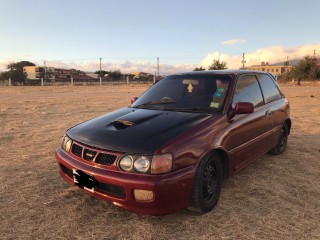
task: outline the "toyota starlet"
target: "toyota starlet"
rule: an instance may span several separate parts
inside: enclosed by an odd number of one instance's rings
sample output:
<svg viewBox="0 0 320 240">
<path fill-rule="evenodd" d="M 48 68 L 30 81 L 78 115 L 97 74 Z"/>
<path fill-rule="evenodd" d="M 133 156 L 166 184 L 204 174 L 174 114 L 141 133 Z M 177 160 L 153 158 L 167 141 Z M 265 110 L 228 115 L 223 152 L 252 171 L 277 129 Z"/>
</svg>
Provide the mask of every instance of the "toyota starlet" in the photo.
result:
<svg viewBox="0 0 320 240">
<path fill-rule="evenodd" d="M 240 70 L 224 70 L 220 71 L 202 71 L 170 75 L 157 82 L 138 98 L 133 98 L 129 106 L 92 119 L 68 129 L 63 137 L 61 146 L 56 149 L 56 158 L 58 162 L 60 174 L 70 185 L 76 185 L 92 196 L 106 200 L 119 207 L 142 214 L 163 215 L 186 209 L 202 213 L 210 212 L 218 202 L 223 180 L 246 166 L 267 152 L 276 155 L 282 154 L 286 149 L 288 136 L 291 128 L 290 110 L 288 101 L 278 86 L 273 75 L 264 72 Z"/>
</svg>

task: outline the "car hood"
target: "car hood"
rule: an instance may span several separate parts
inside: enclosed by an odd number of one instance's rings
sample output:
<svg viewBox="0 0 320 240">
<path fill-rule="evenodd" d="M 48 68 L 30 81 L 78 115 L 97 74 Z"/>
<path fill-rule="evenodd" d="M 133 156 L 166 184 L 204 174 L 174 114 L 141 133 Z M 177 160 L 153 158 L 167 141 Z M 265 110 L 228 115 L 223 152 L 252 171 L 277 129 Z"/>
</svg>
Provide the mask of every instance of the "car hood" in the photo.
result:
<svg viewBox="0 0 320 240">
<path fill-rule="evenodd" d="M 75 126 L 67 131 L 67 135 L 71 138 L 86 145 L 102 149 L 130 153 L 137 153 L 152 154 L 157 149 L 172 139 L 198 124 L 212 117 L 212 115 L 203 113 L 197 113 L 168 111 L 132 108 L 127 107 L 101 116 L 90 120 Z"/>
</svg>

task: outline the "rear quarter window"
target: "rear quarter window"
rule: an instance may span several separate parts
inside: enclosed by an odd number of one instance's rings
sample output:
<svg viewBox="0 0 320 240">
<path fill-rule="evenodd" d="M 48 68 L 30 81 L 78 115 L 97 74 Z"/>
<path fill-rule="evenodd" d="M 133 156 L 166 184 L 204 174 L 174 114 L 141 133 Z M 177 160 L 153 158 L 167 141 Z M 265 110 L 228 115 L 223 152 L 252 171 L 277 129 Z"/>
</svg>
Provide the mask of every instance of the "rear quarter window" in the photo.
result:
<svg viewBox="0 0 320 240">
<path fill-rule="evenodd" d="M 276 84 L 273 79 L 269 76 L 265 74 L 258 74 L 257 77 L 262 90 L 265 102 L 265 103 L 269 103 L 270 102 L 275 101 L 281 98 L 281 95 L 279 90 Z"/>
</svg>

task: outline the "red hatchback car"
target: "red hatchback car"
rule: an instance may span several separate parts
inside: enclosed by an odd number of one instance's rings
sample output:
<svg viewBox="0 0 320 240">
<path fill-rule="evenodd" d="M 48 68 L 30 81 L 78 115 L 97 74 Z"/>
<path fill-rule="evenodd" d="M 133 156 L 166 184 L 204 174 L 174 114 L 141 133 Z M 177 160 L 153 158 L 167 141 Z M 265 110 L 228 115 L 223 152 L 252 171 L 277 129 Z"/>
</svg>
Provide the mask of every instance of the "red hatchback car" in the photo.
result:
<svg viewBox="0 0 320 240">
<path fill-rule="evenodd" d="M 62 144 L 56 151 L 61 176 L 72 185 L 77 185 L 90 195 L 106 200 L 119 207 L 142 214 L 163 215 L 187 208 L 200 213 L 208 213 L 217 204 L 223 180 L 244 167 L 267 152 L 277 155 L 285 152 L 291 125 L 289 103 L 277 85 L 273 76 L 264 72 L 250 71 L 226 71 L 207 71 L 186 73 L 168 76 L 152 86 L 129 106 L 84 122 L 69 129 L 63 137 Z"/>
</svg>

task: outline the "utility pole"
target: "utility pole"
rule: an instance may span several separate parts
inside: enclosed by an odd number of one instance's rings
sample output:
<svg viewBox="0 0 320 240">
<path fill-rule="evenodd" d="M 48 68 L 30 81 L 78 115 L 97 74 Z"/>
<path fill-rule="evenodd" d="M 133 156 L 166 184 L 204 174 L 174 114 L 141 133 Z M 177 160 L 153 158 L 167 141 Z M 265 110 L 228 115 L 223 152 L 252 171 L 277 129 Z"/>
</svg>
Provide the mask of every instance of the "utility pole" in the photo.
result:
<svg viewBox="0 0 320 240">
<path fill-rule="evenodd" d="M 242 68 L 243 70 L 246 62 L 245 59 L 245 53 L 243 53 L 242 58 L 242 63 L 241 61 L 242 65 Z"/>
<path fill-rule="evenodd" d="M 101 70 L 101 62 L 102 58 L 100 56 L 100 70 L 99 74 L 100 78 L 99 76 L 100 82 L 100 86 L 102 83 Z"/>
<path fill-rule="evenodd" d="M 314 49 L 314 59 L 316 56 L 316 49 Z"/>
<path fill-rule="evenodd" d="M 159 57 L 157 57 L 157 75 L 159 79 Z"/>
</svg>

